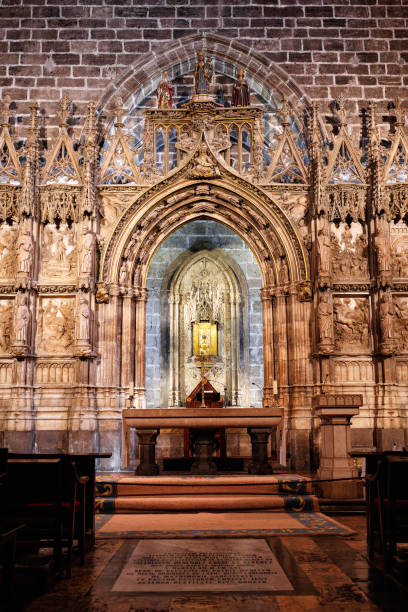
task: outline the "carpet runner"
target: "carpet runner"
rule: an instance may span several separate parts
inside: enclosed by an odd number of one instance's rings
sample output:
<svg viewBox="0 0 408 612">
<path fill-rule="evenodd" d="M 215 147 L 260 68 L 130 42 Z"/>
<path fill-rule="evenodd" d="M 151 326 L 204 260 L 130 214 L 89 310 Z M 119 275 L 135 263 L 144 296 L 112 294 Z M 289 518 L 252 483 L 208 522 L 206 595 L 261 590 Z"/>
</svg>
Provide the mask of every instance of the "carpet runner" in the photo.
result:
<svg viewBox="0 0 408 612">
<path fill-rule="evenodd" d="M 226 510 L 236 511 L 265 510 L 277 512 L 315 512 L 319 510 L 318 499 L 311 494 L 311 484 L 309 478 L 292 474 L 279 474 L 268 476 L 228 475 L 200 476 L 189 475 L 141 477 L 118 474 L 97 475 L 96 490 L 96 512 L 102 514 L 123 514 L 153 512 L 219 511 Z"/>
<path fill-rule="evenodd" d="M 96 516 L 96 535 L 97 539 L 121 538 L 128 539 L 161 538 L 254 537 L 312 535 L 338 535 L 347 537 L 356 533 L 333 519 L 318 512 L 237 512 L 212 513 L 200 512 L 196 513 L 158 514 L 100 514 Z"/>
</svg>

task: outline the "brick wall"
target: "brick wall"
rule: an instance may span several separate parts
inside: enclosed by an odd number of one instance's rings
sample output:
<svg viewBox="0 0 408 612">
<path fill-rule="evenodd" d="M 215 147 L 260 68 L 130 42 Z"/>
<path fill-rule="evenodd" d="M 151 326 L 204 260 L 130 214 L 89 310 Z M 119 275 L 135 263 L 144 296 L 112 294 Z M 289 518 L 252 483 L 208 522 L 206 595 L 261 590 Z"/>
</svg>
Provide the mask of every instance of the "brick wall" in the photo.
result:
<svg viewBox="0 0 408 612">
<path fill-rule="evenodd" d="M 405 95 L 408 82 L 408 4 L 405 0 L 234 0 L 227 2 L 215 0 L 110 0 L 0 0 L 0 86 L 16 103 L 17 124 L 25 124 L 29 99 L 39 101 L 45 115 L 54 116 L 57 106 L 48 102 L 58 100 L 64 92 L 75 101 L 79 115 L 87 99 L 101 100 L 111 84 L 117 85 L 133 63 L 156 54 L 159 64 L 170 43 L 193 35 L 214 34 L 239 42 L 260 54 L 287 74 L 310 99 L 330 100 L 342 92 L 350 99 L 357 101 L 369 98 L 383 100 Z"/>
</svg>

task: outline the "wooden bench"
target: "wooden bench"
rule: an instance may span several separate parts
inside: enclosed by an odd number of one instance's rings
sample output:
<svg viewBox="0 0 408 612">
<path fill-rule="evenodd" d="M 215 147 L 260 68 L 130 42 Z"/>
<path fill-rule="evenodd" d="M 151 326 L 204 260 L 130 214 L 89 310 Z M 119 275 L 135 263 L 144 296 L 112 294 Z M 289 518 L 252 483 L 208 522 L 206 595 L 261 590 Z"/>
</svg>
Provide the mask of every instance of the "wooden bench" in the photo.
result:
<svg viewBox="0 0 408 612">
<path fill-rule="evenodd" d="M 14 592 L 15 574 L 16 542 L 18 534 L 26 526 L 15 522 L 11 516 L 3 520 L 0 520 L 0 564 L 2 572 L 2 578 L 0 592 L 1 599 L 5 601 L 11 600 Z M 0 448 L 0 512 L 5 506 L 5 487 L 7 480 L 7 470 L 8 448 Z"/>
<path fill-rule="evenodd" d="M 408 542 L 408 454 L 403 451 L 389 451 L 381 453 L 372 453 L 365 455 L 366 459 L 367 515 L 367 542 L 369 559 L 374 560 L 376 554 L 380 554 L 383 560 L 385 572 L 392 571 L 398 543 Z"/>
<path fill-rule="evenodd" d="M 87 477 L 78 475 L 74 464 L 66 457 L 44 457 L 38 455 L 27 458 L 10 455 L 7 466 L 7 483 L 5 487 L 6 498 L 4 506 L 6 514 L 25 524 L 19 543 L 39 548 L 46 545 L 52 547 L 56 571 L 63 570 L 63 548 L 67 549 L 65 568 L 67 577 L 70 577 L 74 538 L 78 539 L 78 546 L 81 563 L 84 563 L 85 543 L 86 489 Z"/>
</svg>

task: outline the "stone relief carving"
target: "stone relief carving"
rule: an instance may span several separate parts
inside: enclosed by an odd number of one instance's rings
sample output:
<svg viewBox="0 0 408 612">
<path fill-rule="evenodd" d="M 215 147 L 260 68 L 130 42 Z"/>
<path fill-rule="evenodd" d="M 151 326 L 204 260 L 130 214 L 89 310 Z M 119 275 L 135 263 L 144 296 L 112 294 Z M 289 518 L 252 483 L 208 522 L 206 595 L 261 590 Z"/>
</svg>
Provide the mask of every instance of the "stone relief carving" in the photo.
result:
<svg viewBox="0 0 408 612">
<path fill-rule="evenodd" d="M 374 370 L 373 363 L 368 361 L 344 360 L 334 360 L 334 382 L 341 382 L 345 381 L 349 382 L 374 381 Z"/>
<path fill-rule="evenodd" d="M 394 329 L 395 334 L 396 346 L 397 350 L 404 352 L 408 351 L 408 297 L 394 297 L 395 312 Z"/>
<path fill-rule="evenodd" d="M 199 148 L 193 160 L 193 167 L 190 172 L 191 178 L 214 178 L 222 175 L 217 165 L 213 160 L 208 154 L 206 144 L 202 143 Z"/>
<path fill-rule="evenodd" d="M 71 384 L 75 382 L 75 363 L 72 361 L 66 361 L 64 360 L 55 362 L 51 361 L 37 362 L 35 370 L 35 383 L 67 383 Z"/>
<path fill-rule="evenodd" d="M 37 321 L 38 325 L 36 342 L 38 351 L 43 354 L 65 354 L 70 353 L 73 344 L 74 322 L 74 300 L 67 298 L 45 298 L 41 300 Z"/>
<path fill-rule="evenodd" d="M 16 258 L 17 226 L 9 226 L 3 223 L 0 230 L 0 278 L 5 279 L 9 279 L 14 278 L 16 270 Z"/>
<path fill-rule="evenodd" d="M 12 300 L 1 300 L 0 305 L 0 353 L 9 353 L 10 351 L 11 340 L 12 330 L 12 321 L 13 315 Z"/>
<path fill-rule="evenodd" d="M 220 323 L 223 321 L 224 299 L 224 295 L 216 277 L 211 273 L 213 267 L 207 259 L 203 259 L 201 263 L 199 271 L 192 278 L 192 283 L 191 288 L 185 297 L 185 321 L 189 323 L 207 320 Z"/>
<path fill-rule="evenodd" d="M 42 251 L 42 276 L 57 277 L 72 276 L 75 272 L 76 257 L 75 236 L 74 226 L 70 227 L 66 224 L 62 224 L 59 228 L 54 224 L 48 224 L 44 226 L 41 245 Z"/>
<path fill-rule="evenodd" d="M 336 297 L 334 300 L 334 316 L 335 344 L 337 348 L 347 348 L 351 350 L 357 348 L 369 348 L 369 307 L 368 300 L 364 298 L 342 298 Z"/>
<path fill-rule="evenodd" d="M 367 240 L 360 225 L 354 223 L 352 227 L 346 224 L 341 224 L 338 229 L 334 228 L 331 235 L 332 255 L 332 270 L 334 278 L 364 277 L 368 276 Z"/>
</svg>

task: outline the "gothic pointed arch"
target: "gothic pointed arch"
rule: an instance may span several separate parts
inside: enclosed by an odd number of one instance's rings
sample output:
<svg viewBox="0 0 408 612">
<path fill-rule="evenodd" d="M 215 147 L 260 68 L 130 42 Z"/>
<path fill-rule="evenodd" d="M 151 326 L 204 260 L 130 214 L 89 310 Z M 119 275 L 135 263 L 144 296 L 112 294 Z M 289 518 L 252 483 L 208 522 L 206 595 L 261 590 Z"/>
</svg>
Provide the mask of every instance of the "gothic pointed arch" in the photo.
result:
<svg viewBox="0 0 408 612">
<path fill-rule="evenodd" d="M 125 261 L 127 270 L 127 284 L 144 288 L 149 263 L 158 246 L 179 227 L 189 221 L 201 218 L 210 218 L 224 224 L 238 234 L 253 251 L 259 264 L 264 287 L 277 285 L 279 259 L 284 257 L 287 263 L 290 282 L 301 283 L 310 279 L 308 261 L 303 244 L 287 215 L 267 192 L 246 180 L 227 165 L 215 154 L 204 136 L 182 167 L 173 171 L 164 180 L 145 190 L 122 214 L 107 243 L 101 259 L 99 282 L 106 285 L 117 284 Z M 201 179 L 200 155 L 205 155 L 211 177 Z"/>
</svg>

